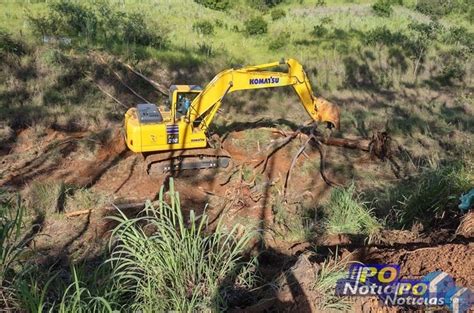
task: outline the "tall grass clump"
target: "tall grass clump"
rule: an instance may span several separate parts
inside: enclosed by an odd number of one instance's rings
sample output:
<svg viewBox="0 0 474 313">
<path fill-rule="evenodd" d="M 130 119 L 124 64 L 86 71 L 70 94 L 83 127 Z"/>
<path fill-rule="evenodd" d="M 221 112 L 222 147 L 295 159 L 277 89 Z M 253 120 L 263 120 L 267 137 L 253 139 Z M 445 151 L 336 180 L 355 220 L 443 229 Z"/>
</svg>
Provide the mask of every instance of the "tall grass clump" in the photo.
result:
<svg viewBox="0 0 474 313">
<path fill-rule="evenodd" d="M 313 287 L 318 296 L 318 301 L 316 304 L 317 308 L 322 312 L 346 312 L 350 310 L 351 306 L 350 302 L 345 298 L 335 295 L 335 288 L 338 280 L 346 277 L 347 273 L 347 266 L 348 264 L 347 259 L 338 260 L 336 259 L 332 260 L 328 259 L 321 264 L 321 268 L 315 280 L 314 287 Z"/>
<path fill-rule="evenodd" d="M 470 189 L 474 184 L 474 178 L 472 165 L 458 163 L 453 164 L 441 165 L 431 169 L 426 169 L 420 175 L 404 181 L 388 191 L 385 201 L 382 201 L 382 205 L 389 206 L 395 214 L 394 226 L 403 228 L 409 227 L 418 222 L 424 225 L 430 225 L 444 214 L 454 214 L 457 210 L 459 196 Z"/>
<path fill-rule="evenodd" d="M 95 192 L 85 188 L 81 188 L 74 191 L 73 195 L 67 195 L 66 200 L 65 211 L 71 211 L 92 209 L 103 207 L 109 201 L 109 197 L 102 193 Z"/>
<path fill-rule="evenodd" d="M 66 195 L 66 185 L 62 182 L 48 181 L 46 182 L 33 182 L 29 188 L 28 199 L 29 197 L 29 202 L 28 206 L 32 208 L 36 214 L 43 217 L 51 213 L 56 213 L 62 210 L 63 208 Z"/>
<path fill-rule="evenodd" d="M 16 263 L 22 255 L 27 242 L 21 237 L 21 230 L 24 210 L 20 203 L 20 200 L 14 201 L 11 199 L 0 190 L 0 306 L 8 311 L 10 310 L 14 300 L 14 294 L 13 285 L 17 275 L 15 267 Z"/>
<path fill-rule="evenodd" d="M 209 21 L 206 20 L 202 21 L 198 21 L 194 23 L 193 24 L 193 31 L 197 32 L 198 34 L 207 35 L 213 35 L 214 33 L 214 25 Z"/>
<path fill-rule="evenodd" d="M 205 213 L 198 218 L 192 210 L 187 222 L 182 212 L 178 193 L 174 191 L 172 180 L 169 192 L 169 203 L 165 202 L 163 188 L 161 189 L 157 206 L 147 203 L 142 217 L 129 218 L 124 215 L 114 218 L 119 224 L 112 235 L 118 242 L 112 253 L 111 261 L 114 269 L 114 278 L 131 297 L 133 311 L 171 311 L 187 312 L 216 310 L 225 310 L 227 298 L 234 288 L 246 288 L 253 283 L 254 276 L 251 271 L 252 263 L 243 261 L 242 254 L 251 237 L 249 232 L 237 237 L 237 228 L 227 231 L 221 222 L 211 234 L 207 232 L 208 217 Z"/>
<path fill-rule="evenodd" d="M 324 219 L 324 226 L 328 233 L 333 234 L 338 234 L 342 233 L 349 234 L 356 234 L 371 235 L 378 231 L 381 227 L 380 223 L 372 213 L 372 210 L 367 207 L 367 203 L 363 202 L 358 195 L 356 195 L 355 187 L 353 184 L 346 188 L 338 188 L 333 191 L 328 202 L 325 206 L 326 210 L 326 216 Z"/>
<path fill-rule="evenodd" d="M 71 312 L 75 313 L 84 312 L 119 312 L 116 310 L 120 308 L 120 306 L 116 300 L 121 293 L 120 287 L 113 285 L 113 282 L 109 276 L 99 275 L 96 274 L 101 274 L 101 270 L 96 270 L 93 274 L 81 272 L 78 268 L 72 266 L 72 282 L 65 290 L 60 302 L 54 309 L 61 313 L 67 313 Z M 93 279 L 95 280 L 93 282 L 87 281 Z M 111 270 L 105 266 L 109 272 Z"/>
<path fill-rule="evenodd" d="M 273 21 L 278 20 L 285 17 L 286 15 L 286 11 L 280 8 L 278 8 L 273 10 L 272 10 L 270 14 Z"/>
</svg>

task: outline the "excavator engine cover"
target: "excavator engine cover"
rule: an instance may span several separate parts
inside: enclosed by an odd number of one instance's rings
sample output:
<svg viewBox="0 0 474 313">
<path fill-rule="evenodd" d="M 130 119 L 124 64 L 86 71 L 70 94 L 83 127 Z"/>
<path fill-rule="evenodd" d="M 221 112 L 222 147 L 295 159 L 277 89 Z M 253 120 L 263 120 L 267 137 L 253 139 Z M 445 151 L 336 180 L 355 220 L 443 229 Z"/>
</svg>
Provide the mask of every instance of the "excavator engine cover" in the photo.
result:
<svg viewBox="0 0 474 313">
<path fill-rule="evenodd" d="M 162 115 L 161 114 L 157 108 L 155 104 L 148 103 L 146 104 L 138 104 L 137 107 L 139 118 L 140 123 L 158 123 L 163 121 Z"/>
</svg>

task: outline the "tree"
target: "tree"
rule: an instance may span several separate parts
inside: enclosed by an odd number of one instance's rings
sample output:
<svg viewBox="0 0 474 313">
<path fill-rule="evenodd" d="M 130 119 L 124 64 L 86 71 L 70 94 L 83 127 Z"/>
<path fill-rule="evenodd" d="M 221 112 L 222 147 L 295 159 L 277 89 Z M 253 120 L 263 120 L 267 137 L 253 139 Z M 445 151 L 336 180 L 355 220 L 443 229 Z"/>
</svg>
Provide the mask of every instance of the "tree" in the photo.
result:
<svg viewBox="0 0 474 313">
<path fill-rule="evenodd" d="M 423 61 L 427 53 L 429 48 L 437 37 L 439 33 L 440 28 L 440 24 L 436 22 L 432 22 L 428 24 L 422 23 L 414 22 L 409 25 L 410 35 L 407 41 L 407 48 L 411 55 L 414 60 L 414 66 L 413 75 L 416 83 L 419 67 Z"/>
</svg>

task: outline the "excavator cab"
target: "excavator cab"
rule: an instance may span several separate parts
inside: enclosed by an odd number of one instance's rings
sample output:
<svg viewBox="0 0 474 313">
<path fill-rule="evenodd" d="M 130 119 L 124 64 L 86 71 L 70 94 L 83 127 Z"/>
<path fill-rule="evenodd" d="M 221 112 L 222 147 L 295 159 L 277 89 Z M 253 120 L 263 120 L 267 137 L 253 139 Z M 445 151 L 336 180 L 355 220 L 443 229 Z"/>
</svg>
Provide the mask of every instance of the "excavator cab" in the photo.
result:
<svg viewBox="0 0 474 313">
<path fill-rule="evenodd" d="M 172 120 L 177 121 L 183 118 L 187 115 L 189 109 L 192 102 L 202 91 L 202 87 L 195 85 L 173 85 L 170 87 L 169 98 L 170 108 Z"/>
</svg>

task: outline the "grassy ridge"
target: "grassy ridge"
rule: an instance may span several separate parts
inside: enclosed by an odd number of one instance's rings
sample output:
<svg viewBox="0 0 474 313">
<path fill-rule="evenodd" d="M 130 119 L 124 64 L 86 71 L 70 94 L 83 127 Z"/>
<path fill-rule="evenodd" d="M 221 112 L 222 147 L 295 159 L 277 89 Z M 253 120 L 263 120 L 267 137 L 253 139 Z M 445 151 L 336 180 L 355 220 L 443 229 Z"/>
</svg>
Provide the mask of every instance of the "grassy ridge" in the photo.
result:
<svg viewBox="0 0 474 313">
<path fill-rule="evenodd" d="M 314 26 L 321 25 L 330 29 L 336 29 L 348 32 L 355 30 L 364 33 L 382 25 L 393 31 L 405 31 L 410 21 L 429 22 L 431 18 L 413 10 L 414 1 L 405 1 L 403 6 L 394 6 L 394 12 L 389 18 L 375 15 L 370 5 L 375 1 L 326 1 L 324 6 L 317 6 L 318 1 L 286 1 L 278 7 L 286 12 L 286 16 L 272 21 L 271 10 L 262 11 L 246 5 L 244 1 L 234 2 L 232 7 L 226 12 L 211 10 L 190 0 L 173 1 L 109 1 L 115 9 L 127 12 L 146 12 L 145 18 L 147 22 L 165 28 L 172 44 L 171 50 L 175 53 L 197 50 L 204 44 L 212 46 L 216 53 L 224 54 L 228 61 L 241 62 L 247 64 L 273 61 L 281 56 L 298 58 L 304 63 L 317 59 L 331 57 L 330 48 L 340 40 L 311 35 Z M 26 21 L 26 15 L 45 14 L 49 5 L 45 2 L 30 4 L 26 1 L 8 2 L 2 4 L 5 8 L 0 26 L 15 32 L 31 35 L 31 30 Z M 268 33 L 260 36 L 248 36 L 245 32 L 244 20 L 262 15 L 269 24 Z M 214 33 L 211 37 L 193 32 L 193 23 L 202 20 L 208 21 L 216 25 Z M 455 19 L 448 15 L 439 21 L 446 27 L 462 26 L 472 31 L 472 26 L 468 20 L 459 17 Z M 282 33 L 287 34 L 283 46 L 275 51 L 269 50 L 269 45 L 274 38 Z M 151 56 L 158 57 L 162 54 L 158 51 L 154 51 Z M 311 44 L 301 44 L 309 40 Z M 343 42 L 348 43 L 346 37 Z"/>
<path fill-rule="evenodd" d="M 166 70 L 167 83 L 192 83 L 205 84 L 216 72 L 237 64 L 252 64 L 277 60 L 281 57 L 295 57 L 303 63 L 315 90 L 337 102 L 342 90 L 358 96 L 367 91 L 383 91 L 405 96 L 416 87 L 427 89 L 425 99 L 433 92 L 444 92 L 443 87 L 457 93 L 472 85 L 472 54 L 474 43 L 473 28 L 468 15 L 457 12 L 434 18 L 415 10 L 415 2 L 404 0 L 403 5 L 392 5 L 393 12 L 390 17 L 380 16 L 372 9 L 373 1 L 344 2 L 340 1 L 285 1 L 274 8 L 260 9 L 247 5 L 245 1 L 234 2 L 227 12 L 212 10 L 190 0 L 181 1 L 114 1 L 94 3 L 90 1 L 68 2 L 69 6 L 81 8 L 83 17 L 76 29 L 69 27 L 76 20 L 77 10 L 58 11 L 53 1 L 38 2 L 12 1 L 5 2 L 4 18 L 0 20 L 0 28 L 6 29 L 9 36 L 34 48 L 19 56 L 20 62 L 15 61 L 15 57 L 5 58 L 1 81 L 2 102 L 1 107 L 9 121 L 26 117 L 26 122 L 8 122 L 15 130 L 43 119 L 50 124 L 62 119 L 61 124 L 67 124 L 74 120 L 114 121 L 110 112 L 124 111 L 96 87 L 97 80 L 116 79 L 107 67 L 84 54 L 96 50 L 106 51 L 134 64 L 143 64 L 146 73 Z M 260 97 L 249 96 L 255 101 L 254 108 L 245 107 L 246 113 L 262 113 L 269 110 L 269 103 L 286 101 L 287 93 L 281 89 L 270 92 L 260 91 Z M 364 107 L 365 113 L 351 105 L 343 109 L 343 117 L 347 122 L 374 114 L 374 108 Z M 268 25 L 266 33 L 255 35 L 248 34 L 248 21 L 253 17 L 261 17 Z M 397 107 L 405 112 L 411 103 L 402 102 L 388 105 L 396 118 L 399 114 Z M 37 113 L 18 115 L 17 102 L 36 109 Z M 288 114 L 288 108 L 279 105 L 273 108 L 268 117 Z M 58 38 L 60 42 L 44 44 L 40 43 L 42 33 Z M 146 92 L 136 78 L 126 82 L 141 92 Z M 461 106 L 472 103 L 472 97 L 466 95 L 459 98 Z M 277 9 L 285 13 L 274 20 L 272 14 Z M 154 40 L 133 37 L 144 32 Z M 131 92 L 107 86 L 106 90 L 126 93 Z M 156 39 L 164 41 L 158 47 L 151 42 Z M 62 38 L 71 38 L 71 44 L 63 44 Z M 137 100 L 125 101 L 125 106 L 132 106 Z M 230 103 L 235 103 L 246 98 L 238 96 Z M 89 31 L 87 16 L 93 17 Z M 149 66 L 151 60 L 160 62 Z M 78 110 L 78 104 L 87 110 Z M 38 22 L 49 21 L 46 26 Z M 150 99 L 156 99 L 156 93 Z"/>
</svg>

